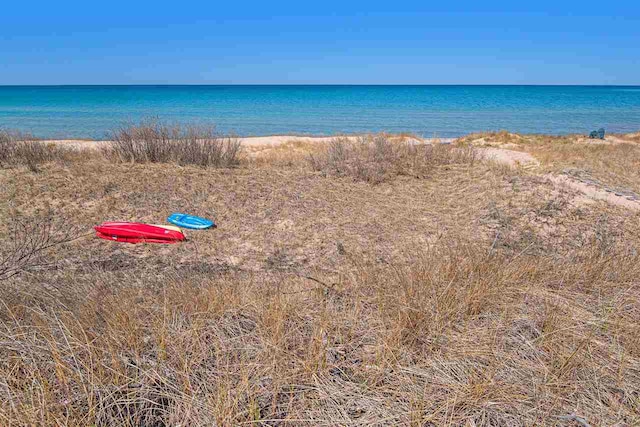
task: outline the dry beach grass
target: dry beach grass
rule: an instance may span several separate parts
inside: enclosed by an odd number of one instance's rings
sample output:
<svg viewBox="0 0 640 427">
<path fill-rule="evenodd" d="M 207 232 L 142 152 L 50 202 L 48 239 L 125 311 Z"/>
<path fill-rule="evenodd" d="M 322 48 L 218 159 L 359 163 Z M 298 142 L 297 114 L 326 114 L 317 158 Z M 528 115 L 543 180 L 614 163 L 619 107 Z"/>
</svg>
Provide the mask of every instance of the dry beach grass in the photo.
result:
<svg viewBox="0 0 640 427">
<path fill-rule="evenodd" d="M 620 144 L 588 146 L 575 139 L 487 134 L 469 136 L 451 145 L 411 146 L 383 135 L 318 144 L 303 140 L 275 146 L 244 147 L 228 164 L 184 162 L 170 156 L 158 163 L 123 162 L 96 150 L 75 151 L 40 161 L 34 171 L 19 161 L 6 162 L 0 170 L 0 239 L 26 240 L 24 231 L 15 237 L 13 217 L 36 225 L 47 219 L 74 227 L 74 241 L 65 228 L 50 227 L 43 241 L 64 242 L 35 252 L 19 273 L 0 281 L 0 425 L 412 425 L 416 426 L 473 425 L 637 425 L 640 421 L 640 300 L 638 292 L 640 231 L 639 212 L 599 200 L 586 203 L 583 195 L 548 178 L 571 167 L 587 170 L 607 185 L 638 187 L 640 148 L 632 137 Z M 187 233 L 189 241 L 181 245 L 123 245 L 91 238 L 91 225 L 113 219 L 158 222 L 177 209 L 215 218 L 218 229 Z M 482 158 L 482 146 L 529 152 L 541 162 L 535 167 L 510 166 Z M 0 258 L 10 256 L 13 245 L 2 244 Z"/>
<path fill-rule="evenodd" d="M 40 164 L 54 160 L 63 160 L 71 158 L 74 150 L 60 145 L 45 143 L 30 135 L 16 132 L 12 132 L 0 129 L 0 167 L 7 166 L 23 165 L 28 167 L 33 172 L 38 172 Z"/>
<path fill-rule="evenodd" d="M 612 188 L 619 187 L 625 187 L 640 192 L 640 175 L 638 171 L 640 167 L 640 153 L 637 149 L 639 141 L 638 134 L 620 135 L 609 135 L 603 140 L 591 140 L 579 135 L 558 136 L 540 135 L 519 135 L 503 132 L 495 134 L 477 134 L 466 136 L 463 140 L 474 145 L 478 144 L 499 147 L 528 152 L 542 164 L 544 172 L 561 173 L 568 170 L 574 173 L 580 173 L 591 176 Z"/>
</svg>

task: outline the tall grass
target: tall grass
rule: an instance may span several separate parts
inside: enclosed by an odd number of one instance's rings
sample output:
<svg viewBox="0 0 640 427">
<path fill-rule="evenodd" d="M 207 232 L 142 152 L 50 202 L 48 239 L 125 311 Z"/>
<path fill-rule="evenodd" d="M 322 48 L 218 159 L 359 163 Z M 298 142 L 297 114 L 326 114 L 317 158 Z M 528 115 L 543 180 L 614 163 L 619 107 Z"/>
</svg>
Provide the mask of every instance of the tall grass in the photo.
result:
<svg viewBox="0 0 640 427">
<path fill-rule="evenodd" d="M 165 163 L 172 162 L 182 165 L 195 165 L 203 167 L 230 167 L 238 164 L 238 156 L 240 149 L 240 142 L 236 138 L 218 135 L 212 128 L 193 126 L 171 126 L 151 121 L 122 128 L 112 133 L 111 137 L 112 143 L 103 149 L 108 158 L 118 161 L 141 163 Z"/>
<path fill-rule="evenodd" d="M 383 182 L 397 175 L 409 175 L 419 177 L 427 176 L 436 166 L 455 164 L 473 164 L 476 158 L 475 152 L 472 147 L 458 147 L 441 144 L 429 145 L 431 144 L 419 145 L 396 142 L 384 135 L 362 137 L 355 141 L 351 139 L 342 137 L 333 139 L 323 151 L 309 155 L 309 161 L 313 169 L 334 176 L 348 176 L 358 181 L 365 181 L 375 184 Z"/>
<path fill-rule="evenodd" d="M 602 256 L 596 247 L 589 247 L 571 259 L 524 255 L 507 257 L 470 243 L 458 242 L 415 253 L 403 267 L 354 258 L 338 280 L 306 281 L 293 275 L 272 280 L 229 275 L 211 275 L 173 264 L 158 276 L 158 266 L 139 264 L 129 274 L 137 280 L 119 282 L 112 271 L 87 270 L 92 280 L 82 279 L 68 289 L 64 305 L 32 290 L 22 295 L 30 309 L 18 301 L 0 308 L 0 376 L 0 420 L 42 425 L 158 426 L 169 425 L 479 425 L 556 425 L 560 417 L 588 414 L 593 425 L 611 425 L 623 419 L 629 426 L 640 420 L 637 386 L 640 382 L 639 304 L 633 283 L 640 271 L 638 255 Z"/>
</svg>

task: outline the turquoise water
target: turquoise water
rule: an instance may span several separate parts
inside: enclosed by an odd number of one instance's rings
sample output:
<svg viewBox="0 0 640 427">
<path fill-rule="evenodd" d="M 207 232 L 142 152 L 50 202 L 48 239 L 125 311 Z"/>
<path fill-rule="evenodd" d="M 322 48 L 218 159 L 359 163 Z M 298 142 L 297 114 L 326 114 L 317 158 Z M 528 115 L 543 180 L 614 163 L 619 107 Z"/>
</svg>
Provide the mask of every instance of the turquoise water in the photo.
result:
<svg viewBox="0 0 640 427">
<path fill-rule="evenodd" d="M 27 131 L 41 137 L 54 138 L 107 138 L 109 131 L 124 124 L 151 117 L 171 122 L 216 125 L 221 132 L 233 132 L 241 136 L 283 134 L 318 134 L 354 133 L 370 131 L 412 132 L 425 136 L 453 137 L 475 131 L 506 129 L 510 131 L 526 133 L 584 133 L 602 126 L 610 132 L 628 132 L 640 130 L 640 87 L 618 86 L 0 86 L 0 127 Z"/>
</svg>

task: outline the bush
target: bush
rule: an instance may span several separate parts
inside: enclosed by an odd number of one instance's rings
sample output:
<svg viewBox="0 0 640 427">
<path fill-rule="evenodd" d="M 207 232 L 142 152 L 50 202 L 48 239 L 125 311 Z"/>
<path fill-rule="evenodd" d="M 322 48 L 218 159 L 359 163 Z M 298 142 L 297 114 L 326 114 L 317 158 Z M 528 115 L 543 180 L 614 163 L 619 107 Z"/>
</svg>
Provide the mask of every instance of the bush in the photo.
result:
<svg viewBox="0 0 640 427">
<path fill-rule="evenodd" d="M 422 177 L 431 172 L 436 166 L 452 164 L 471 164 L 475 161 L 476 155 L 472 147 L 459 147 L 441 144 L 414 144 L 394 142 L 384 135 L 361 137 L 356 140 L 344 137 L 335 138 L 328 144 L 327 148 L 319 153 L 309 157 L 309 161 L 313 169 L 329 175 L 353 177 L 356 181 L 363 181 L 375 184 L 383 182 L 394 176 L 403 175 Z"/>
<path fill-rule="evenodd" d="M 6 131 L 0 131 L 0 166 L 7 164 L 9 160 L 13 151 L 14 142 L 10 134 Z"/>
<path fill-rule="evenodd" d="M 172 127 L 154 122 L 144 122 L 141 124 L 124 127 L 112 133 L 111 137 L 112 143 L 104 149 L 105 154 L 112 160 L 117 161 L 139 163 L 168 163 L 173 162 L 183 165 L 195 165 L 205 167 L 230 167 L 238 164 L 238 156 L 240 149 L 240 141 L 236 138 L 218 135 L 212 128 L 192 126 L 184 127 L 176 126 Z"/>
<path fill-rule="evenodd" d="M 69 150 L 52 144 L 47 144 L 30 135 L 6 130 L 0 130 L 0 166 L 22 165 L 27 166 L 32 172 L 38 172 L 38 166 L 47 162 L 63 158 L 68 154 Z"/>
</svg>

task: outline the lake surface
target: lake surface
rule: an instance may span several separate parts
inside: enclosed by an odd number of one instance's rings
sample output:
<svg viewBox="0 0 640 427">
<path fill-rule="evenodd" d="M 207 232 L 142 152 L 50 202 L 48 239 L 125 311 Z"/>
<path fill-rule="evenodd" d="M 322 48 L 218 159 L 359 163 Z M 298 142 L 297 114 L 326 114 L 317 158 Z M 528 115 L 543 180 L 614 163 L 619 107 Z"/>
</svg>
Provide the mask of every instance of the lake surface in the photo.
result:
<svg viewBox="0 0 640 427">
<path fill-rule="evenodd" d="M 216 126 L 221 132 L 232 132 L 241 136 L 284 134 L 303 134 L 326 135 L 375 131 L 412 132 L 424 136 L 454 137 L 476 131 L 505 129 L 513 132 L 558 134 L 583 133 L 602 127 L 609 132 L 630 132 L 640 130 L 640 86 L 241 86 L 218 85 L 214 86 L 0 86 L 0 127 L 24 131 L 46 138 L 85 138 L 106 139 L 110 130 L 149 117 L 173 123 L 191 123 Z"/>
</svg>

